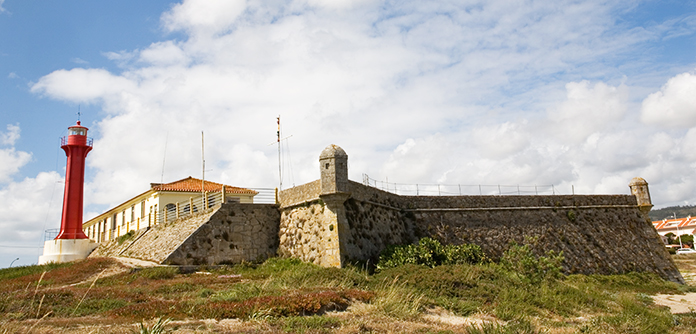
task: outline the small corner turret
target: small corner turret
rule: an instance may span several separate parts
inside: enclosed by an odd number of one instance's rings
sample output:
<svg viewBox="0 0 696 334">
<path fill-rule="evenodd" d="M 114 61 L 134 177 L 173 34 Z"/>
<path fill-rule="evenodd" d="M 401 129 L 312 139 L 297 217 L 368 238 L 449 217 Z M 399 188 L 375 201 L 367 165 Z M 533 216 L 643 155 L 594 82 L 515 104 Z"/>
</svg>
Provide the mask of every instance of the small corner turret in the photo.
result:
<svg viewBox="0 0 696 334">
<path fill-rule="evenodd" d="M 321 152 L 319 160 L 320 164 L 321 186 L 321 194 L 343 193 L 348 192 L 348 168 L 347 163 L 348 157 L 345 151 L 337 145 L 332 144 L 328 146 Z"/>
<path fill-rule="evenodd" d="M 647 181 L 640 177 L 635 177 L 630 181 L 629 186 L 631 190 L 631 194 L 636 197 L 638 207 L 643 214 L 647 215 L 653 206 L 652 204 Z"/>
</svg>

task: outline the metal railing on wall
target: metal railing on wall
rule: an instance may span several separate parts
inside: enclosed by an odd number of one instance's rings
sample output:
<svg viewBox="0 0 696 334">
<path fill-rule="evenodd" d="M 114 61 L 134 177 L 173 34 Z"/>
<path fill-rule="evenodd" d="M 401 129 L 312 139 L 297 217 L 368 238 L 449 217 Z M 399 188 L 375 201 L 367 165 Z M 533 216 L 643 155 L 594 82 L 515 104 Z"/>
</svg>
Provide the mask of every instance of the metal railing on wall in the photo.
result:
<svg viewBox="0 0 696 334">
<path fill-rule="evenodd" d="M 477 185 L 455 184 L 410 184 L 382 181 L 370 178 L 367 174 L 363 174 L 363 184 L 372 187 L 385 191 L 400 195 L 411 196 L 448 196 L 471 195 L 559 195 L 558 189 L 553 185 Z"/>
<path fill-rule="evenodd" d="M 87 235 L 91 238 L 100 242 L 114 239 L 124 234 L 128 231 L 137 230 L 159 224 L 189 217 L 196 214 L 201 213 L 219 204 L 223 201 L 223 194 L 219 192 L 206 193 L 205 199 L 199 192 L 197 196 L 191 196 L 188 200 L 172 203 L 168 203 L 154 212 L 147 213 L 145 216 L 130 221 L 122 222 L 116 225 L 112 225 L 113 229 L 106 228 L 105 230 L 101 230 L 101 225 L 86 231 Z M 276 192 L 274 188 L 246 188 L 257 192 L 253 199 L 253 204 L 276 204 Z M 51 229 L 45 231 L 45 239 L 49 240 L 58 235 L 60 229 Z M 240 201 L 240 199 L 233 194 L 225 194 L 224 201 L 229 202 Z"/>
<path fill-rule="evenodd" d="M 169 221 L 189 216 L 213 207 L 223 201 L 223 197 L 221 192 L 206 193 L 205 202 L 203 196 L 192 197 L 187 201 L 166 204 L 160 211 L 155 223 L 160 223 L 165 221 Z M 256 191 L 257 195 L 253 199 L 254 204 L 276 204 L 275 192 L 275 188 L 245 188 Z M 232 194 L 225 194 L 225 202 L 240 201 Z"/>
</svg>

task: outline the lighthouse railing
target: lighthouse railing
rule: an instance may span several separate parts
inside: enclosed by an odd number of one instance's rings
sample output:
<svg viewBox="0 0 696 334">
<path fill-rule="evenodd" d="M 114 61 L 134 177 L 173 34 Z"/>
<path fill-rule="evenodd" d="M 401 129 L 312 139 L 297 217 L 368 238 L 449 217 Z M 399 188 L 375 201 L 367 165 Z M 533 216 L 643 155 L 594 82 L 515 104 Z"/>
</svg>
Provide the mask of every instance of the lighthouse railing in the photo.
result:
<svg viewBox="0 0 696 334">
<path fill-rule="evenodd" d="M 60 228 L 55 228 L 53 229 L 46 229 L 44 235 L 44 241 L 47 241 L 55 239 L 58 235 L 60 231 Z"/>
<path fill-rule="evenodd" d="M 67 145 L 68 140 L 67 136 L 63 136 L 65 137 L 61 137 L 61 146 Z M 92 147 L 93 145 L 93 138 L 89 137 L 88 137 L 86 141 L 86 145 Z"/>
</svg>

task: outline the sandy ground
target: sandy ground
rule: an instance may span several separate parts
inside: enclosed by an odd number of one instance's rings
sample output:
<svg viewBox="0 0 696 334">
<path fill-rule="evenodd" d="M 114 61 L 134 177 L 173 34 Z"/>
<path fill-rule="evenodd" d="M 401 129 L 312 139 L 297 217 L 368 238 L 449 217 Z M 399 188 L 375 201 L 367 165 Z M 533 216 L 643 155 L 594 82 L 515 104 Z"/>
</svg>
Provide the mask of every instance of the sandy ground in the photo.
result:
<svg viewBox="0 0 696 334">
<path fill-rule="evenodd" d="M 656 304 L 670 307 L 672 314 L 683 313 L 696 312 L 696 293 L 688 293 L 684 295 L 666 295 L 660 294 L 652 297 L 655 303 Z"/>
<path fill-rule="evenodd" d="M 150 267 L 159 266 L 161 265 L 155 262 L 154 262 L 136 259 L 124 257 L 113 257 L 127 267 L 131 268 L 136 267 Z"/>
</svg>

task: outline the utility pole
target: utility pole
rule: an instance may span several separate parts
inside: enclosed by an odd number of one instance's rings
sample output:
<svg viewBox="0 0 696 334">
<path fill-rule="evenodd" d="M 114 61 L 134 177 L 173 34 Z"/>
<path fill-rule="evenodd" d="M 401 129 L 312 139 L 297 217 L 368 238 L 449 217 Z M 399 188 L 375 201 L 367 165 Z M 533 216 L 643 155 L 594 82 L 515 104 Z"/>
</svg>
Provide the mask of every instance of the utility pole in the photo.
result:
<svg viewBox="0 0 696 334">
<path fill-rule="evenodd" d="M 281 143 L 280 122 L 280 114 L 277 118 L 277 138 L 278 154 L 279 174 L 279 190 L 282 190 L 282 174 L 281 153 Z"/>
<path fill-rule="evenodd" d="M 202 196 L 202 202 L 203 210 L 207 209 L 206 208 L 206 201 L 207 203 L 205 196 L 205 168 L 204 147 L 204 133 L 205 132 L 201 131 L 202 154 L 202 190 L 201 188 Z M 190 209 L 193 210 L 193 208 Z"/>
</svg>

